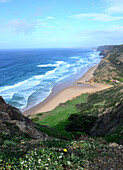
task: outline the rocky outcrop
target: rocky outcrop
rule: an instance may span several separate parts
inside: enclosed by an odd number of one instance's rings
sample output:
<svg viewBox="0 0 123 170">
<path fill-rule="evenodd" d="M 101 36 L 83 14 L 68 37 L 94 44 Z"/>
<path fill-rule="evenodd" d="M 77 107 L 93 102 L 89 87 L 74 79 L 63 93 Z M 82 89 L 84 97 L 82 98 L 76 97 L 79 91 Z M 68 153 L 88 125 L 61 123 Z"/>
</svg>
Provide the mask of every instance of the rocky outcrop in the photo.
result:
<svg viewBox="0 0 123 170">
<path fill-rule="evenodd" d="M 3 120 L 10 120 L 10 118 L 8 114 L 8 113 L 0 111 L 0 119 Z"/>
<path fill-rule="evenodd" d="M 4 112 L 8 114 L 7 115 L 10 117 L 11 120 L 17 120 L 24 121 L 24 119 L 25 119 L 23 115 L 20 111 L 20 110 L 8 104 L 6 104 L 6 103 L 2 97 L 0 97 L 0 112 Z"/>
<path fill-rule="evenodd" d="M 8 122 L 9 124 L 9 125 L 14 126 L 16 125 L 22 133 L 26 133 L 32 138 L 38 139 L 41 138 L 43 139 L 48 137 L 48 136 L 40 131 L 34 127 L 34 125 L 30 119 L 24 116 L 23 115 L 20 110 L 8 104 L 6 104 L 6 103 L 2 97 L 0 95 L 0 130 L 3 129 L 6 131 L 9 131 L 10 127 L 8 126 L 8 128 L 4 122 Z"/>
</svg>

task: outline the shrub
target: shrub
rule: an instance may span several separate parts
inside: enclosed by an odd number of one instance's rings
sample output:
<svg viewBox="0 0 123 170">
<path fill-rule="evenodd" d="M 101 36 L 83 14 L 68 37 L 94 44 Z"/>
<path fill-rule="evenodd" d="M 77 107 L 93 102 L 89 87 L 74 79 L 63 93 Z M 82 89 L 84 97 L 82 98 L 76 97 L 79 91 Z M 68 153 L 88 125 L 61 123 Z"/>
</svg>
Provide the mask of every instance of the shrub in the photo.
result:
<svg viewBox="0 0 123 170">
<path fill-rule="evenodd" d="M 90 130 L 93 126 L 97 118 L 94 116 L 86 115 L 82 114 L 78 115 L 79 114 L 74 114 L 69 117 L 69 122 L 67 126 L 66 124 L 66 130 L 70 132 L 83 132 L 89 134 L 90 132 Z"/>
</svg>

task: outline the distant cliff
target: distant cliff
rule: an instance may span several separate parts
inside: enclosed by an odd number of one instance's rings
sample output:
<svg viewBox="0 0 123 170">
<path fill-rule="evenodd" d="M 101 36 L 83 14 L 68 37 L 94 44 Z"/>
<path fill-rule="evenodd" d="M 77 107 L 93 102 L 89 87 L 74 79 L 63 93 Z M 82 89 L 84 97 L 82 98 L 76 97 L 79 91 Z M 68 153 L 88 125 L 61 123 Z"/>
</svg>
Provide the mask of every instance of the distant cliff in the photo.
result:
<svg viewBox="0 0 123 170">
<path fill-rule="evenodd" d="M 114 47 L 118 47 L 120 45 L 105 45 L 103 46 L 99 46 L 97 49 L 97 51 L 110 50 L 114 48 Z"/>
<path fill-rule="evenodd" d="M 110 83 L 110 80 L 113 79 L 120 81 L 118 82 L 123 82 L 123 45 L 118 45 L 116 46 L 102 46 L 97 49 L 98 50 L 99 50 L 103 49 L 100 54 L 104 56 L 104 58 L 102 59 L 94 73 L 94 80 L 95 82 L 104 83 Z"/>
</svg>

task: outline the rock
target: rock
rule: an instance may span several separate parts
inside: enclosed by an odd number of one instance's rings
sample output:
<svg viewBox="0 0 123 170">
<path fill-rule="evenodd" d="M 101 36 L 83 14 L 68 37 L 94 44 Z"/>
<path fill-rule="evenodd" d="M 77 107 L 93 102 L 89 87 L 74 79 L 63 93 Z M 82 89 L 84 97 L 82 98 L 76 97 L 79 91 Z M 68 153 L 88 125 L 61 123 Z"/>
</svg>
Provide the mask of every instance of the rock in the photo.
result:
<svg viewBox="0 0 123 170">
<path fill-rule="evenodd" d="M 8 114 L 8 113 L 0 111 L 0 119 L 3 120 L 10 120 L 10 118 Z"/>
<path fill-rule="evenodd" d="M 35 128 L 33 122 L 28 118 L 23 115 L 20 110 L 6 103 L 2 97 L 0 95 L 0 127 L 1 131 L 3 129 L 7 131 L 11 131 L 11 129 L 14 123 L 14 126 L 18 126 L 20 131 L 24 133 L 26 133 L 32 138 L 36 139 L 40 139 L 40 138 L 44 139 L 48 138 L 48 136 L 37 129 Z M 6 126 L 5 121 L 9 123 L 13 123 L 9 125 L 11 126 Z"/>
<path fill-rule="evenodd" d="M 0 95 L 0 111 L 5 112 L 8 114 L 11 120 L 18 120 L 23 121 L 24 120 L 24 116 L 23 115 L 20 111 L 20 110 L 8 104 L 6 104 L 6 103 L 2 97 Z"/>
<path fill-rule="evenodd" d="M 48 136 L 35 128 L 33 125 L 33 123 L 31 124 L 29 124 L 25 121 L 12 120 L 11 123 L 15 123 L 19 128 L 19 130 L 23 132 L 28 134 L 31 138 L 38 139 L 42 138 L 43 139 L 47 138 Z"/>
<path fill-rule="evenodd" d="M 6 130 L 7 128 L 5 124 L 4 125 L 1 119 L 0 121 L 0 132 L 2 130 Z"/>
<path fill-rule="evenodd" d="M 109 147 L 117 147 L 120 146 L 116 143 L 109 143 Z"/>
</svg>

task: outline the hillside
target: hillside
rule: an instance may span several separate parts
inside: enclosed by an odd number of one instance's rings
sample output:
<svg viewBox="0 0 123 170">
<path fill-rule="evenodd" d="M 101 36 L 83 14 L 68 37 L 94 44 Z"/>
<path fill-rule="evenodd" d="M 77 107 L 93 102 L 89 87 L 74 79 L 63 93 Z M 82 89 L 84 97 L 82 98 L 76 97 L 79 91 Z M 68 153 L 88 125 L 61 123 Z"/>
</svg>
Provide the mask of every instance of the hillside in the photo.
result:
<svg viewBox="0 0 123 170">
<path fill-rule="evenodd" d="M 98 66 L 94 73 L 94 80 L 95 82 L 104 83 L 110 83 L 110 80 L 115 79 L 113 80 L 118 80 L 119 82 L 123 82 L 123 45 L 119 45 L 121 46 L 111 46 L 111 48 L 106 49 L 106 52 L 105 49 L 100 54 L 105 56 L 104 57 Z M 105 48 L 105 45 L 104 47 Z"/>
<path fill-rule="evenodd" d="M 121 144 L 123 144 L 123 131 L 122 133 L 123 127 L 123 85 L 119 85 L 112 88 L 101 91 L 88 96 L 87 101 L 84 103 L 77 104 L 76 106 L 79 112 L 79 114 L 74 114 L 69 117 L 69 122 L 67 126 L 67 131 L 79 132 L 83 132 L 92 136 L 101 136 L 103 137 L 112 136 L 112 140 Z M 118 132 L 118 134 L 114 136 L 112 135 Z"/>
</svg>

